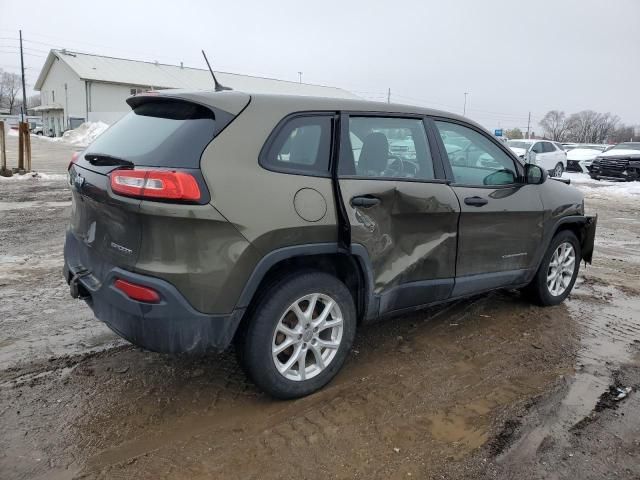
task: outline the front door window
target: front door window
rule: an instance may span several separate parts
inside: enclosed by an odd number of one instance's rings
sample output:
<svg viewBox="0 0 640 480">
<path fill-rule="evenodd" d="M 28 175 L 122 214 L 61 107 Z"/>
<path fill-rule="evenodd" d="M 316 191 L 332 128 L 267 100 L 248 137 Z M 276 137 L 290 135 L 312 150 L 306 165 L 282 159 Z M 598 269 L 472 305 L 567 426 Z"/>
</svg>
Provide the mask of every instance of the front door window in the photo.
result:
<svg viewBox="0 0 640 480">
<path fill-rule="evenodd" d="M 517 182 L 518 174 L 514 161 L 498 146 L 479 132 L 460 124 L 438 121 L 435 123 L 444 145 L 456 184 L 479 186 L 492 185 L 508 185 Z"/>
</svg>

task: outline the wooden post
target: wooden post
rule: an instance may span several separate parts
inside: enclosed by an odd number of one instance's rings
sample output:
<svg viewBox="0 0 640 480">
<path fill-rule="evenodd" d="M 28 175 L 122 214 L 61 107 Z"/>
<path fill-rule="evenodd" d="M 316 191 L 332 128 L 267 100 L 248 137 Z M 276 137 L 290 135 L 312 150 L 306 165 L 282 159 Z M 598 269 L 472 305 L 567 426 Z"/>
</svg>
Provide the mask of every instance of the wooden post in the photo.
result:
<svg viewBox="0 0 640 480">
<path fill-rule="evenodd" d="M 19 122 L 19 147 L 18 170 L 31 171 L 31 144 L 30 139 L 29 124 L 26 122 Z"/>
<path fill-rule="evenodd" d="M 5 122 L 0 120 L 0 174 L 4 174 L 7 172 L 6 149 L 5 126 Z"/>
<path fill-rule="evenodd" d="M 30 172 L 32 168 L 31 147 L 31 136 L 28 123 L 24 123 L 24 128 L 25 132 L 24 136 L 25 146 L 24 155 L 25 153 L 25 168 L 27 172 Z"/>
<path fill-rule="evenodd" d="M 18 151 L 18 167 L 19 171 L 23 170 L 24 168 L 24 157 L 23 130 L 23 124 L 21 121 L 18 125 L 19 140 L 18 143 L 19 150 Z"/>
</svg>

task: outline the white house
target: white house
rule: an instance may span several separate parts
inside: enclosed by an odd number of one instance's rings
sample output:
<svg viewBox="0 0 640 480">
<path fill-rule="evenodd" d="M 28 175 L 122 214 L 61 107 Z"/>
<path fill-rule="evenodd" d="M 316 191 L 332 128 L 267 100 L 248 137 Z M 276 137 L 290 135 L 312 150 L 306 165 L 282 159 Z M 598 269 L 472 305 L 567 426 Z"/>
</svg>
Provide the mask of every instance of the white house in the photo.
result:
<svg viewBox="0 0 640 480">
<path fill-rule="evenodd" d="M 32 110 L 42 113 L 46 133 L 57 136 L 67 129 L 76 127 L 86 121 L 115 122 L 129 110 L 125 100 L 130 96 L 143 91 L 176 88 L 212 90 L 213 84 L 210 71 L 202 69 L 94 55 L 66 50 L 51 50 L 35 84 L 35 90 L 40 91 L 42 105 Z M 353 98 L 357 97 L 344 89 L 222 72 L 215 72 L 216 77 L 221 84 L 237 90 L 259 93 L 281 93 L 314 96 Z"/>
</svg>

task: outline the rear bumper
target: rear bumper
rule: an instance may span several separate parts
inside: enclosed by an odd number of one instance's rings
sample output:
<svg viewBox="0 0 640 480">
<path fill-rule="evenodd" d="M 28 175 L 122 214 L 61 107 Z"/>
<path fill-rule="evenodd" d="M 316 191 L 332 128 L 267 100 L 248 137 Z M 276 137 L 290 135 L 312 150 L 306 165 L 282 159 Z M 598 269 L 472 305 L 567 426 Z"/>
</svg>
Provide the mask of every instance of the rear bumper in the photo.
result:
<svg viewBox="0 0 640 480">
<path fill-rule="evenodd" d="M 97 318 L 102 321 L 117 334 L 134 344 L 149 350 L 166 353 L 202 353 L 222 350 L 229 345 L 244 313 L 244 309 L 236 309 L 231 314 L 216 315 L 206 314 L 195 310 L 178 290 L 171 284 L 163 280 L 127 271 L 117 267 L 105 268 L 103 264 L 100 269 L 103 278 L 99 279 L 93 274 L 90 265 L 80 265 L 74 261 L 74 249 L 78 240 L 68 232 L 65 247 L 64 275 L 72 290 L 87 302 Z M 144 303 L 133 300 L 115 287 L 114 283 L 117 278 L 152 288 L 160 294 L 162 300 L 156 304 Z"/>
</svg>

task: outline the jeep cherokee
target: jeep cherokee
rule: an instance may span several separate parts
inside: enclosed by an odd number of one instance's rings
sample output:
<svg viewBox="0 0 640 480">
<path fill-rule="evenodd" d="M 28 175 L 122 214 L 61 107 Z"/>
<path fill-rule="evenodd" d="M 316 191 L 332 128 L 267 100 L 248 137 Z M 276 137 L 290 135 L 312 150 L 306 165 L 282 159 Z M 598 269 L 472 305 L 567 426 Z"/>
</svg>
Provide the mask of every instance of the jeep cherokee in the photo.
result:
<svg viewBox="0 0 640 480">
<path fill-rule="evenodd" d="M 581 260 L 591 262 L 597 218 L 584 215 L 583 197 L 575 188 L 549 178 L 541 167 L 524 163 L 483 128 L 463 117 L 424 108 L 353 100 L 224 92 L 163 91 L 128 98 L 131 111 L 70 162 L 69 181 L 72 192 L 72 216 L 66 237 L 64 271 L 72 296 L 84 299 L 101 321 L 130 342 L 153 351 L 174 353 L 222 350 L 234 342 L 241 364 L 259 388 L 280 399 L 304 396 L 326 385 L 344 364 L 359 325 L 381 317 L 500 288 L 520 288 L 541 305 L 556 305 L 566 298 L 574 285 Z M 453 151 L 445 146 L 457 141 L 470 147 Z"/>
</svg>

